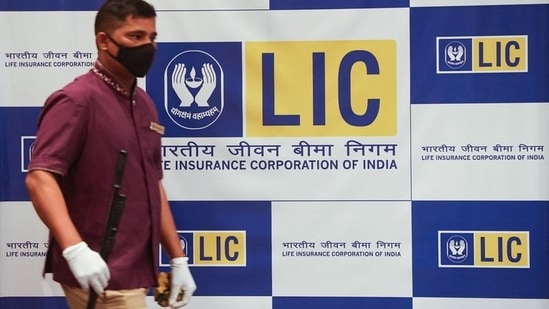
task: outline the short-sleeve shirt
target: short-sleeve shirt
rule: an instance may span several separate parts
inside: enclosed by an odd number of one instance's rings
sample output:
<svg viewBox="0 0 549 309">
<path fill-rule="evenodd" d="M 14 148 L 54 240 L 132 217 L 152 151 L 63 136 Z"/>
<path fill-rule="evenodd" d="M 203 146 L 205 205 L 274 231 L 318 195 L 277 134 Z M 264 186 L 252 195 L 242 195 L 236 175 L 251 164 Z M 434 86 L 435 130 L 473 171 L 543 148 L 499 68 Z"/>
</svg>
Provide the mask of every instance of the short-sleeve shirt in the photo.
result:
<svg viewBox="0 0 549 309">
<path fill-rule="evenodd" d="M 160 214 L 160 199 L 159 182 L 162 178 L 161 161 L 161 135 L 158 129 L 158 116 L 153 100 L 138 86 L 128 95 L 112 75 L 98 61 L 91 70 L 52 94 L 46 101 L 39 118 L 37 136 L 28 170 L 46 170 L 59 175 L 59 182 L 71 218 L 84 241 L 94 250 L 99 251 L 104 233 L 113 189 L 116 162 L 120 151 L 125 149 L 127 157 L 120 193 L 126 195 L 126 201 L 113 249 L 108 260 L 111 277 L 107 289 L 126 289 L 152 286 L 156 284 L 156 275 L 158 270 Z M 55 239 L 51 239 L 45 268 L 53 273 L 54 281 L 73 286 L 79 286 L 69 268 Z"/>
</svg>

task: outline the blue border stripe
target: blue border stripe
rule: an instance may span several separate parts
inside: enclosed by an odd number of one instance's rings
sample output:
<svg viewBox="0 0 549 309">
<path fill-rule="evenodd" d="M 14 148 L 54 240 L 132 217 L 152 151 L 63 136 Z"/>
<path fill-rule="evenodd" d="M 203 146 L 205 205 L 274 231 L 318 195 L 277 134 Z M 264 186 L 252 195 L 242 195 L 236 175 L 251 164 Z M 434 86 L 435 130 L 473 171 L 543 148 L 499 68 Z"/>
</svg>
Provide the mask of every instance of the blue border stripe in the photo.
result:
<svg viewBox="0 0 549 309">
<path fill-rule="evenodd" d="M 346 308 L 366 308 L 379 309 L 383 308 L 398 309 L 412 309 L 412 297 L 297 297 L 278 297 L 274 296 L 272 301 L 273 309 L 297 309 L 308 308 L 323 309 Z"/>
<path fill-rule="evenodd" d="M 365 8 L 387 8 L 410 7 L 409 0 L 270 0 L 270 10 L 294 10 L 317 9 L 342 9 Z M 96 11 L 103 2 L 103 0 L 59 0 L 55 1 L 33 0 L 0 0 L 0 11 Z"/>
<path fill-rule="evenodd" d="M 67 309 L 68 307 L 66 301 L 64 297 L 34 297 L 27 296 L 23 297 L 0 297 L 0 308 L 22 308 L 45 309 Z"/>
<path fill-rule="evenodd" d="M 328 9 L 342 9 L 365 8 L 388 8 L 409 7 L 409 0 L 270 0 L 270 10 L 283 10 Z"/>
<path fill-rule="evenodd" d="M 36 0 L 0 0 L 0 11 L 96 11 L 104 1 L 102 0 L 58 0 L 54 1 Z"/>
</svg>

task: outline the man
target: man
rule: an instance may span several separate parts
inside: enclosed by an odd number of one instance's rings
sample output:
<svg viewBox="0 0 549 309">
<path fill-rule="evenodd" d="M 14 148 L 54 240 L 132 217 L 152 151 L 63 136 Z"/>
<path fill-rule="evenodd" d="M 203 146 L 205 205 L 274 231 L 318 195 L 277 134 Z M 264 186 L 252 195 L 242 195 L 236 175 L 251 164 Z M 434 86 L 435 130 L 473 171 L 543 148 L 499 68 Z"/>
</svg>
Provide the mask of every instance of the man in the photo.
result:
<svg viewBox="0 0 549 309">
<path fill-rule="evenodd" d="M 54 93 L 47 99 L 39 119 L 37 137 L 26 183 L 35 211 L 51 232 L 45 271 L 53 272 L 54 280 L 62 285 L 70 308 L 85 308 L 90 287 L 98 294 L 97 308 L 146 308 L 145 297 L 149 287 L 156 285 L 159 261 L 159 242 L 171 258 L 171 273 L 170 306 L 176 308 L 186 304 L 196 288 L 184 255 L 161 180 L 161 136 L 164 128 L 159 124 L 153 100 L 136 85 L 136 77 L 143 77 L 152 63 L 156 49 L 156 13 L 151 5 L 141 0 L 106 0 L 97 13 L 95 23 L 95 40 L 98 51 L 98 60 L 90 71 Z M 128 153 L 120 192 L 127 196 L 114 247 L 107 264 L 98 253 L 101 247 L 113 186 L 116 162 L 121 149 Z M 176 297 L 181 288 L 184 292 L 183 300 L 178 302 Z"/>
</svg>

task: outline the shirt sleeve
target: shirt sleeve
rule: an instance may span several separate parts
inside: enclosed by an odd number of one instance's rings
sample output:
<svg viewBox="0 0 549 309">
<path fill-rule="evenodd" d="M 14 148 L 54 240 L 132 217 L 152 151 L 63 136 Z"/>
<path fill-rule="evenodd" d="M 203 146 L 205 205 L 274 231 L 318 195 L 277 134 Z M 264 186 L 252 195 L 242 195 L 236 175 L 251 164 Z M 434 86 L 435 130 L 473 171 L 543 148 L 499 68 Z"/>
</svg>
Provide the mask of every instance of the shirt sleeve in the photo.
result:
<svg viewBox="0 0 549 309">
<path fill-rule="evenodd" d="M 88 111 L 86 104 L 81 100 L 76 99 L 63 90 L 59 90 L 51 95 L 46 101 L 39 117 L 37 134 L 29 166 L 29 171 L 38 169 L 45 170 L 64 176 L 77 159 L 85 142 L 87 133 Z"/>
</svg>

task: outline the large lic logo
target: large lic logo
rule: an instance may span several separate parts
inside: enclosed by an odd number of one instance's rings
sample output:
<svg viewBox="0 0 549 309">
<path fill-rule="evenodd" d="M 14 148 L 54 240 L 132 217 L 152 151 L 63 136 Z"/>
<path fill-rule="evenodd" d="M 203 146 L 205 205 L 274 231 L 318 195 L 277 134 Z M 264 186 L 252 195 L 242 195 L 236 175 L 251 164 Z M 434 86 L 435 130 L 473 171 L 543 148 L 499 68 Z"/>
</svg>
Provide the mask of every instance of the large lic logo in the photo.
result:
<svg viewBox="0 0 549 309">
<path fill-rule="evenodd" d="M 397 96 L 396 75 L 396 42 L 392 40 L 373 40 L 369 41 L 328 41 L 246 42 L 245 47 L 245 83 L 246 99 L 245 106 L 246 132 L 248 136 L 269 136 L 273 137 L 288 136 L 391 136 L 396 135 Z"/>
<path fill-rule="evenodd" d="M 437 37 L 436 41 L 437 49 L 437 73 L 441 74 L 456 73 L 495 73 L 528 72 L 528 47 L 526 34 L 517 36 L 480 36 L 458 37 Z"/>
<path fill-rule="evenodd" d="M 165 69 L 164 74 L 164 106 L 166 112 L 174 123 L 183 128 L 191 130 L 202 129 L 211 125 L 216 121 L 223 112 L 224 104 L 224 78 L 223 69 L 215 57 L 205 51 L 197 50 L 187 50 L 176 55 L 169 63 Z"/>
<path fill-rule="evenodd" d="M 529 232 L 525 231 L 439 231 L 438 238 L 439 267 L 483 267 L 506 268 L 529 268 Z"/>
</svg>

